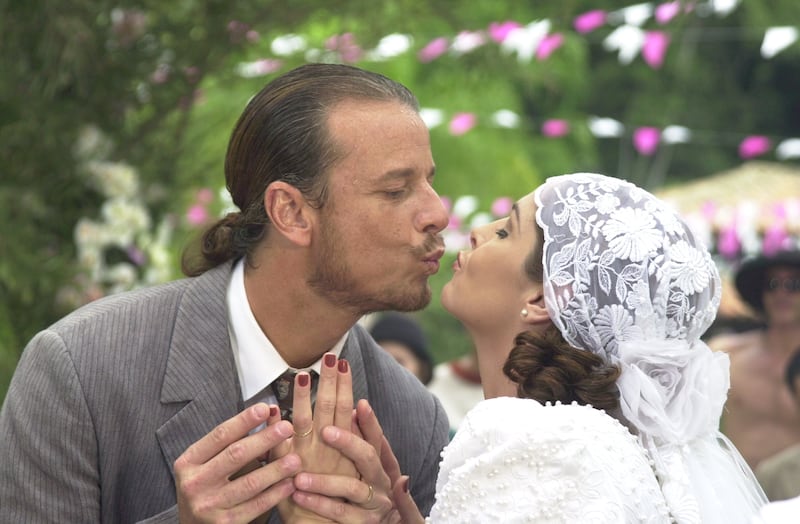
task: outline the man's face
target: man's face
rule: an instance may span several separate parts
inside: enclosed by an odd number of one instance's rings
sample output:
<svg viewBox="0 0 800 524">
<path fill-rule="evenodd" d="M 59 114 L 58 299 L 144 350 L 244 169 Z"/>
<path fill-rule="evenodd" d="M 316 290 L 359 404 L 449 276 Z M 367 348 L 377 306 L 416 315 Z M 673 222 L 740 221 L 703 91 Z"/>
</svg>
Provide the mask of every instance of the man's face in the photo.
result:
<svg viewBox="0 0 800 524">
<path fill-rule="evenodd" d="M 383 310 L 411 311 L 422 308 L 431 300 L 428 278 L 438 270 L 444 244 L 438 233 L 447 226 L 448 214 L 432 185 L 434 169 L 427 127 L 412 109 L 395 102 L 345 101 L 332 108 L 327 124 L 329 132 L 344 158 L 328 172 L 328 201 L 317 213 L 317 225 L 312 243 L 314 254 L 309 284 L 324 298 L 341 307 L 351 308 L 358 314 Z"/>
<path fill-rule="evenodd" d="M 763 303 L 768 323 L 772 326 L 797 326 L 800 322 L 800 269 L 788 266 L 778 266 L 769 269 L 766 274 L 765 284 L 763 294 Z"/>
</svg>

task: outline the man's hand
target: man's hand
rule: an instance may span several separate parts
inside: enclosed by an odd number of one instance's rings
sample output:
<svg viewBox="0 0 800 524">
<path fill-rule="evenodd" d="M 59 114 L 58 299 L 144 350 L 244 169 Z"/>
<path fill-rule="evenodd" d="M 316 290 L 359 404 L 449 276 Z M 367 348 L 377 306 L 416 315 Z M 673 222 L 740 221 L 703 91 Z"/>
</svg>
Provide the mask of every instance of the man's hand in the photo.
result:
<svg viewBox="0 0 800 524">
<path fill-rule="evenodd" d="M 377 418 L 366 400 L 362 399 L 357 406 L 350 431 L 334 426 L 324 428 L 321 435 L 325 443 L 339 451 L 354 463 L 361 478 L 343 477 L 305 472 L 299 473 L 295 478 L 296 491 L 291 497 L 298 505 L 341 524 L 358 523 L 394 523 L 401 522 L 400 514 L 394 504 L 393 485 L 400 487 L 401 478 L 399 465 L 383 433 Z M 409 503 L 403 498 L 406 508 Z M 413 515 L 413 511 L 408 511 L 408 515 Z"/>
<path fill-rule="evenodd" d="M 247 409 L 216 427 L 211 432 L 189 447 L 176 461 L 174 465 L 179 519 L 181 523 L 220 522 L 249 522 L 266 513 L 295 491 L 292 478 L 301 468 L 301 458 L 295 453 L 285 453 L 281 458 L 263 466 L 258 459 L 294 435 L 290 422 L 281 421 L 277 407 L 259 403 Z M 250 431 L 266 422 L 268 427 L 251 435 Z"/>
</svg>

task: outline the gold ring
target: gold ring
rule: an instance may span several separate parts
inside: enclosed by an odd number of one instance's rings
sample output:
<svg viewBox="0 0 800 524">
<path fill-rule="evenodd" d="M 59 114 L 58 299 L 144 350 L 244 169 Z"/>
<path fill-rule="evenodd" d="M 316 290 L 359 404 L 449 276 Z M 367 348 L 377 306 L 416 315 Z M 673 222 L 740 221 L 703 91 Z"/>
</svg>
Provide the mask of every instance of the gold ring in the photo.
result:
<svg viewBox="0 0 800 524">
<path fill-rule="evenodd" d="M 372 485 L 368 483 L 368 491 L 369 489 L 367 500 L 361 505 L 365 506 L 369 504 L 373 499 L 374 495 L 374 490 Z"/>
<path fill-rule="evenodd" d="M 294 432 L 294 435 L 299 438 L 303 438 L 306 437 L 311 434 L 313 430 L 313 426 L 304 432 L 299 434 L 296 432 Z"/>
</svg>

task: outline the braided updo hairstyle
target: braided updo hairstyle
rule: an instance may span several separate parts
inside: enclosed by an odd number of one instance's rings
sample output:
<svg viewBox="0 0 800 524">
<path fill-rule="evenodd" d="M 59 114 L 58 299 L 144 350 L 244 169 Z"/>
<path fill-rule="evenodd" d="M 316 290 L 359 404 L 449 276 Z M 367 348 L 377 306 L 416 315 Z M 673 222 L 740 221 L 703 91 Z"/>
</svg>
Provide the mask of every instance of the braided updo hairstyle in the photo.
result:
<svg viewBox="0 0 800 524">
<path fill-rule="evenodd" d="M 541 403 L 548 402 L 576 403 L 614 412 L 619 408 L 619 398 L 616 382 L 621 372 L 618 366 L 609 364 L 599 356 L 589 351 L 574 348 L 566 341 L 555 326 L 551 326 L 543 334 L 528 331 L 517 334 L 514 345 L 503 367 L 504 374 L 517 385 L 517 397 L 535 399 Z M 541 282 L 543 278 L 543 230 L 534 222 L 537 238 L 536 246 L 526 258 L 524 268 L 527 275 L 532 281 Z"/>
<path fill-rule="evenodd" d="M 186 275 L 195 276 L 223 263 L 252 253 L 266 233 L 269 219 L 263 204 L 266 188 L 274 181 L 284 181 L 299 189 L 313 207 L 322 208 L 327 198 L 327 173 L 343 154 L 334 137 L 330 136 L 326 123 L 329 112 L 336 104 L 348 100 L 363 100 L 396 102 L 419 111 L 418 101 L 406 87 L 382 75 L 346 65 L 315 63 L 301 66 L 273 80 L 250 100 L 235 126 L 229 142 L 225 163 L 226 186 L 240 212 L 231 213 L 214 224 L 205 232 L 199 246 L 191 246 L 183 253 L 182 268 Z"/>
</svg>

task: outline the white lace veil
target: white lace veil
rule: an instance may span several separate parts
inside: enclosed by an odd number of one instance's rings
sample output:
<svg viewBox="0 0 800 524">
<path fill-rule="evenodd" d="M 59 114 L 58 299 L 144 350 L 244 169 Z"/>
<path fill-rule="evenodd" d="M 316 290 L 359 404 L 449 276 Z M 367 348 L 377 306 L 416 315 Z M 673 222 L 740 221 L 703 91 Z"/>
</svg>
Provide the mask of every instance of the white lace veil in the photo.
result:
<svg viewBox="0 0 800 524">
<path fill-rule="evenodd" d="M 618 384 L 622 417 L 648 451 L 673 518 L 679 523 L 724 523 L 747 522 L 767 500 L 751 471 L 730 441 L 717 430 L 729 387 L 729 361 L 726 354 L 711 351 L 700 338 L 714 319 L 720 302 L 721 281 L 717 270 L 706 248 L 672 210 L 654 196 L 628 182 L 596 174 L 578 173 L 550 178 L 536 190 L 537 222 L 544 231 L 544 292 L 548 313 L 566 340 L 576 348 L 588 350 L 621 367 Z"/>
</svg>

